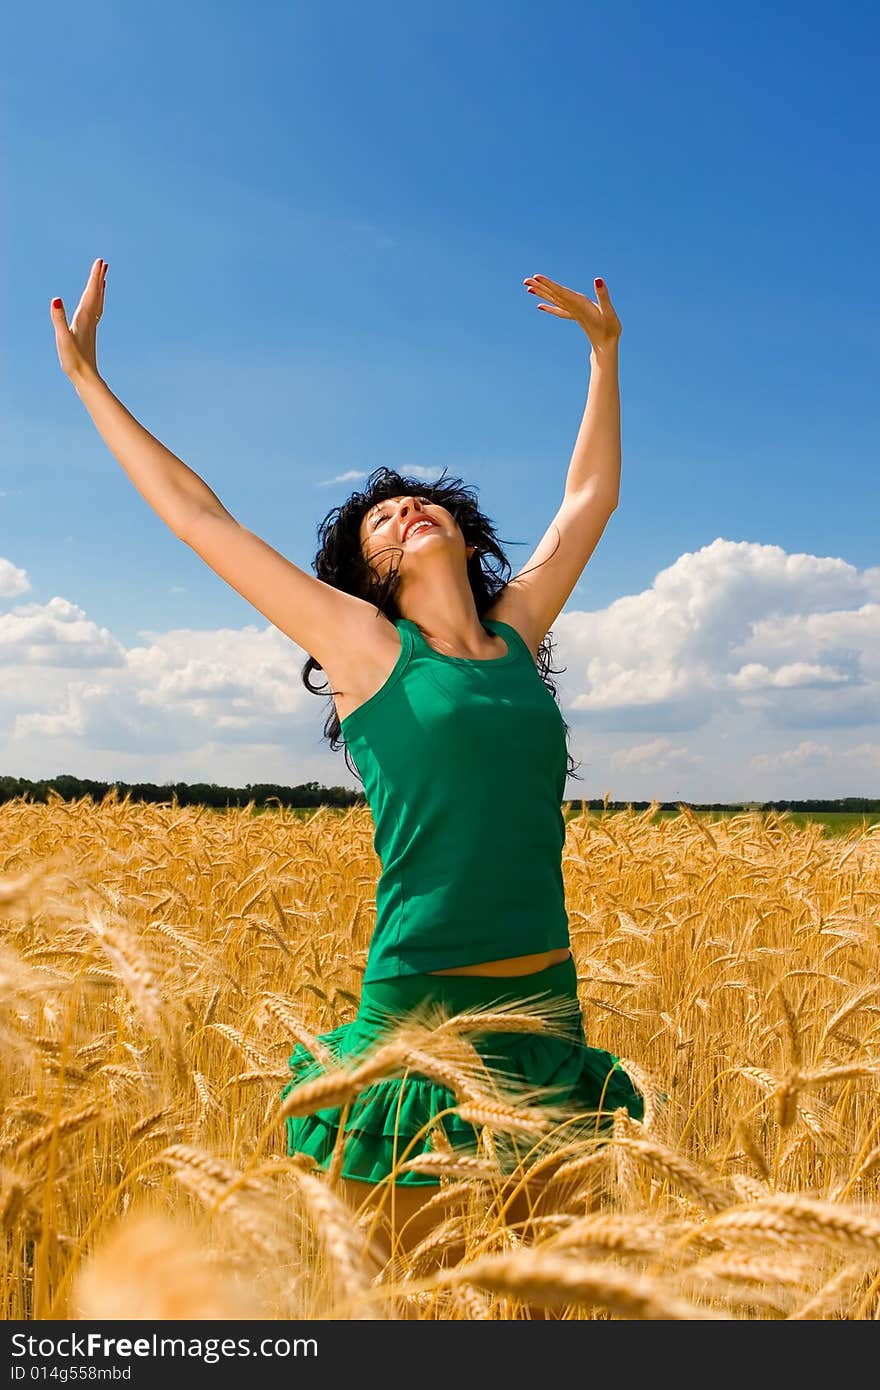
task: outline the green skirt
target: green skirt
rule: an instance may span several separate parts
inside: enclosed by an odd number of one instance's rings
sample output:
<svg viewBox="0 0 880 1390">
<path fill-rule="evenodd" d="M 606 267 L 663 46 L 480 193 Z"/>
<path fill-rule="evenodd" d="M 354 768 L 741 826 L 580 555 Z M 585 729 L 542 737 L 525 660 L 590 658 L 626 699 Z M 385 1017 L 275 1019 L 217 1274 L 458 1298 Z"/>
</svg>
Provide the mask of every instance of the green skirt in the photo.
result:
<svg viewBox="0 0 880 1390">
<path fill-rule="evenodd" d="M 319 1037 L 339 1066 L 351 1069 L 379 1045 L 393 1024 L 431 1000 L 451 1016 L 468 1010 L 515 1005 L 527 998 L 554 1019 L 554 1033 L 492 1032 L 465 1035 L 503 1089 L 504 1099 L 522 1097 L 529 1102 L 557 1106 L 598 1128 L 607 1129 L 614 1111 L 623 1106 L 635 1120 L 644 1117 L 644 1100 L 613 1053 L 587 1045 L 577 993 L 577 971 L 571 955 L 566 961 L 529 975 L 515 977 L 411 975 L 365 983 L 356 1019 Z M 402 1076 L 384 1078 L 362 1090 L 351 1104 L 344 1122 L 345 1137 L 341 1176 L 378 1184 L 394 1173 L 393 1182 L 408 1186 L 437 1185 L 441 1178 L 411 1171 L 396 1172 L 402 1158 L 435 1151 L 430 1134 L 431 1120 L 461 1103 L 452 1090 L 436 1081 L 409 1070 Z M 323 1169 L 329 1167 L 343 1111 L 337 1106 L 286 1119 L 288 1155 L 310 1154 Z M 479 1130 L 457 1115 L 444 1113 L 439 1121 L 456 1153 L 478 1154 Z M 285 1098 L 294 1087 L 322 1075 L 326 1070 L 301 1043 L 288 1058 L 293 1077 L 281 1094 Z M 516 1161 L 516 1145 L 507 1162 L 512 1169 Z M 495 1147 L 499 1161 L 505 1142 Z"/>
</svg>

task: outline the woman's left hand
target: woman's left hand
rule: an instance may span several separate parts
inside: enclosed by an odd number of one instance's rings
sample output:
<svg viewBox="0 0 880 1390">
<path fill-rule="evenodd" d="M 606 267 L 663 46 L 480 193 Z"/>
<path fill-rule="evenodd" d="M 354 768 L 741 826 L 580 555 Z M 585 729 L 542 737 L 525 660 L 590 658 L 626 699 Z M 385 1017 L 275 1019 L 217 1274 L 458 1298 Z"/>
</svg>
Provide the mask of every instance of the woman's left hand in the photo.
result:
<svg viewBox="0 0 880 1390">
<path fill-rule="evenodd" d="M 528 292 L 538 295 L 551 302 L 538 304 L 538 308 L 563 318 L 571 319 L 579 324 L 587 335 L 594 349 L 601 350 L 616 343 L 620 337 L 622 328 L 603 281 L 597 278 L 594 282 L 598 299 L 596 304 L 585 295 L 558 284 L 542 275 L 536 275 L 523 280 Z"/>
</svg>

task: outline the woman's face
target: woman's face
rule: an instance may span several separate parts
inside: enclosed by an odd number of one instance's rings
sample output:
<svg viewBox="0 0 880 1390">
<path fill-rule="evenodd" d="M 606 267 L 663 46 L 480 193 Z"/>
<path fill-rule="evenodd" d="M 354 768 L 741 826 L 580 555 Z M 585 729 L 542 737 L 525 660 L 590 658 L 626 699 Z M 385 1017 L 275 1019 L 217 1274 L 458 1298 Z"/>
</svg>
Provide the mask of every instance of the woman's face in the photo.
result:
<svg viewBox="0 0 880 1390">
<path fill-rule="evenodd" d="M 360 530 L 363 558 L 383 577 L 396 558 L 408 570 L 427 556 L 430 549 L 442 547 L 448 552 L 460 552 L 466 562 L 474 552 L 474 545 L 465 546 L 463 533 L 452 515 L 447 509 L 423 496 L 416 494 L 397 497 L 374 505 L 362 519 Z"/>
</svg>

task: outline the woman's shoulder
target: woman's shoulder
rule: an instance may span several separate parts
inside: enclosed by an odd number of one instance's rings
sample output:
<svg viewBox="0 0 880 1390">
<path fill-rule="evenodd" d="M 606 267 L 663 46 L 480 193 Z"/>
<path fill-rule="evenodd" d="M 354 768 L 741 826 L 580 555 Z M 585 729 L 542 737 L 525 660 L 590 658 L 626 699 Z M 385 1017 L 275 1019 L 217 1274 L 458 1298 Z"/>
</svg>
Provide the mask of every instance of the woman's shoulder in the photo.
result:
<svg viewBox="0 0 880 1390">
<path fill-rule="evenodd" d="M 534 630 L 534 625 L 526 609 L 524 601 L 508 583 L 484 614 L 484 618 L 500 623 L 512 628 L 522 641 L 535 660 L 544 635 L 537 636 Z"/>
<path fill-rule="evenodd" d="M 412 643 L 405 618 L 390 619 L 379 610 L 374 610 L 375 618 L 366 620 L 368 632 L 358 625 L 347 642 L 338 644 L 328 664 L 324 664 L 340 723 L 348 719 L 359 709 L 375 700 L 389 688 L 393 676 L 400 673 Z"/>
</svg>

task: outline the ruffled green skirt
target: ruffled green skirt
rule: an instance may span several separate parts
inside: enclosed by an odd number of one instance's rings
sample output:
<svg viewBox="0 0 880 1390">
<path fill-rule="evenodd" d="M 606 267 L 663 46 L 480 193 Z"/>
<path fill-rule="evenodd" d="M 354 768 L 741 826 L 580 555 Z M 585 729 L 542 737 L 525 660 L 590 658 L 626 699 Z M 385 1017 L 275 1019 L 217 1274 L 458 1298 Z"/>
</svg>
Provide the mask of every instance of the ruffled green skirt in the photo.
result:
<svg viewBox="0 0 880 1390">
<path fill-rule="evenodd" d="M 319 1037 L 338 1065 L 351 1069 L 382 1042 L 383 1036 L 402 1018 L 430 1002 L 439 1004 L 448 1016 L 476 1009 L 514 1007 L 525 999 L 554 1019 L 553 1032 L 506 1032 L 468 1033 L 467 1038 L 509 1098 L 518 1096 L 588 1118 L 593 1128 L 607 1129 L 614 1111 L 623 1106 L 635 1120 L 644 1117 L 644 1100 L 614 1054 L 587 1044 L 577 993 L 577 971 L 571 956 L 566 961 L 530 975 L 513 977 L 412 975 L 365 983 L 356 1019 Z M 439 1177 L 397 1169 L 401 1159 L 432 1152 L 431 1120 L 461 1103 L 453 1091 L 437 1081 L 407 1069 L 403 1076 L 384 1078 L 364 1088 L 346 1109 L 341 1176 L 376 1183 L 390 1178 L 403 1186 L 437 1185 Z M 329 1167 L 343 1113 L 339 1105 L 286 1119 L 288 1155 L 310 1154 L 323 1169 Z M 444 1113 L 439 1122 L 456 1153 L 478 1154 L 479 1131 L 459 1115 Z M 327 1070 L 299 1043 L 289 1059 L 293 1078 L 281 1093 L 284 1098 L 297 1086 L 320 1076 Z"/>
</svg>

